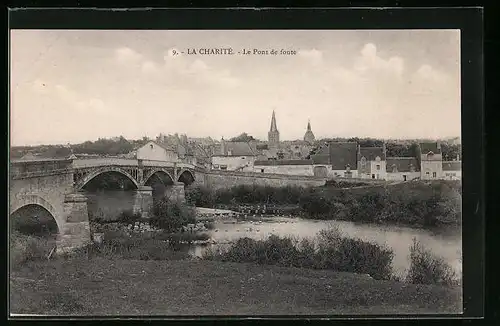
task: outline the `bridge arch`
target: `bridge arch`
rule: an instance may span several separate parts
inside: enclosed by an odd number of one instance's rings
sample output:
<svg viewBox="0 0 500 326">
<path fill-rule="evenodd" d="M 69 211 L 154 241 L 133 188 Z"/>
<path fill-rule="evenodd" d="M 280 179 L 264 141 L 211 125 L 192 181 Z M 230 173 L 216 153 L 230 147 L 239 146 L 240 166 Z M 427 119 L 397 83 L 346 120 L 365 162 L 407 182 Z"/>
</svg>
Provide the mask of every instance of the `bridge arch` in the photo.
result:
<svg viewBox="0 0 500 326">
<path fill-rule="evenodd" d="M 187 186 L 188 186 L 196 181 L 195 176 L 193 172 L 191 170 L 187 169 L 182 169 L 178 175 L 177 183 L 178 182 L 182 182 Z"/>
<path fill-rule="evenodd" d="M 144 178 L 144 185 L 148 185 L 151 180 L 153 176 L 157 175 L 164 185 L 170 185 L 174 183 L 174 179 L 170 173 L 166 169 L 160 168 L 159 169 L 155 169 L 149 172 Z M 167 178 L 169 179 L 165 179 L 165 177 Z"/>
<path fill-rule="evenodd" d="M 60 233 L 63 227 L 63 222 L 60 217 L 55 208 L 46 200 L 40 196 L 36 195 L 22 195 L 10 199 L 11 204 L 10 207 L 10 214 L 9 218 L 15 215 L 15 213 L 26 207 L 31 206 L 36 206 L 40 207 L 49 213 L 52 218 L 55 222 L 57 226 L 57 233 Z"/>
<path fill-rule="evenodd" d="M 91 172 L 80 180 L 78 182 L 75 186 L 76 190 L 81 190 L 86 185 L 93 179 L 98 176 L 105 173 L 111 172 L 115 172 L 120 174 L 128 178 L 134 185 L 137 190 L 140 186 L 137 180 L 129 173 L 123 169 L 116 167 L 101 167 Z"/>
</svg>

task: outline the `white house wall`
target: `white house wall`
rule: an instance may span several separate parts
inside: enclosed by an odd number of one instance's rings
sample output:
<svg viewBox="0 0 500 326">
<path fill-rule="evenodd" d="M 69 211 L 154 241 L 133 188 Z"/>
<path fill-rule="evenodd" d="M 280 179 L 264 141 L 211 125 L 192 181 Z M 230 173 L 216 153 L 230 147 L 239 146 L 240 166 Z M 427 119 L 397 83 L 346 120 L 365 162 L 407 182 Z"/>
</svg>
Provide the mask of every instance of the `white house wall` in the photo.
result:
<svg viewBox="0 0 500 326">
<path fill-rule="evenodd" d="M 422 161 L 421 166 L 421 176 L 422 180 L 426 180 L 441 179 L 443 178 L 442 161 Z M 433 172 L 436 172 L 436 177 L 433 177 Z M 429 172 L 428 174 L 425 172 Z"/>
<path fill-rule="evenodd" d="M 443 171 L 443 179 L 448 180 L 461 180 L 462 178 L 462 171 L 460 170 L 456 171 Z"/>
<path fill-rule="evenodd" d="M 172 151 L 168 151 L 162 147 L 153 142 L 149 142 L 137 150 L 137 159 L 148 160 L 166 161 L 171 162 L 178 162 L 178 157 L 176 153 Z"/>
<path fill-rule="evenodd" d="M 328 177 L 330 178 L 345 177 L 345 174 L 346 170 L 333 170 L 330 165 L 328 171 Z M 358 178 L 358 171 L 356 170 L 352 170 L 349 172 L 352 172 L 352 178 Z"/>
<path fill-rule="evenodd" d="M 409 181 L 420 177 L 420 172 L 389 172 L 387 173 L 386 174 L 386 180 L 395 181 L 404 181 L 404 176 L 406 176 L 406 180 Z"/>
<path fill-rule="evenodd" d="M 286 175 L 295 175 L 314 176 L 313 165 L 277 165 L 273 166 L 267 165 L 254 165 L 254 172 L 259 173 L 283 174 Z"/>
<path fill-rule="evenodd" d="M 251 156 L 212 156 L 212 169 L 220 169 L 220 166 L 227 166 L 227 170 L 232 171 L 244 166 L 249 165 L 241 171 L 253 171 L 253 162 L 255 161 L 255 157 Z"/>
</svg>

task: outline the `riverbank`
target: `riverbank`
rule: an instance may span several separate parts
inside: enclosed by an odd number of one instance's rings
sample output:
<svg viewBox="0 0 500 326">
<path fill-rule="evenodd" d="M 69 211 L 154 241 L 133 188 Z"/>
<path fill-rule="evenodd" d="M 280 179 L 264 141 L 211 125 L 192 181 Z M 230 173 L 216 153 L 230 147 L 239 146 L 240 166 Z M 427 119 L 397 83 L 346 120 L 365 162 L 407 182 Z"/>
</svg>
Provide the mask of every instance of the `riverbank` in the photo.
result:
<svg viewBox="0 0 500 326">
<path fill-rule="evenodd" d="M 171 261 L 152 261 L 95 258 L 31 262 L 10 274 L 10 313 L 22 314 L 75 315 L 272 315 L 319 314 L 404 314 L 427 313 L 457 313 L 461 311 L 461 288 L 410 284 L 388 281 L 377 281 L 363 275 L 317 270 L 248 264 L 185 260 Z"/>
<path fill-rule="evenodd" d="M 392 225 L 403 225 L 411 227 L 426 228 L 461 226 L 461 185 L 459 181 L 439 181 L 421 181 L 377 184 L 372 186 L 364 186 L 345 189 L 333 186 L 310 188 L 293 187 L 239 186 L 228 189 L 212 189 L 201 186 L 186 189 L 186 198 L 189 204 L 199 207 L 214 208 L 219 207 L 234 210 L 234 207 L 245 206 L 243 214 L 263 214 L 267 207 L 285 207 L 294 210 L 293 215 L 308 219 L 325 220 L 335 220 Z M 282 211 L 287 215 L 292 213 Z"/>
</svg>

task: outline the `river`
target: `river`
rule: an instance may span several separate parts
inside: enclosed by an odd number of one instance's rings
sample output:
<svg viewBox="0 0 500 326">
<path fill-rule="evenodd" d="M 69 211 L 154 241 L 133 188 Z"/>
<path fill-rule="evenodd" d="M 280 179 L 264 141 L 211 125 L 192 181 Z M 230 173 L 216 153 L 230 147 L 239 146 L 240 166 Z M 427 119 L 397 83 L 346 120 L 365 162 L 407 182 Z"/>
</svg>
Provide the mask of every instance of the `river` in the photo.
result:
<svg viewBox="0 0 500 326">
<path fill-rule="evenodd" d="M 246 220 L 230 221 L 216 221 L 213 230 L 208 231 L 211 237 L 219 243 L 236 240 L 243 237 L 247 237 L 255 239 L 264 239 L 273 234 L 281 236 L 293 236 L 299 238 L 314 237 L 320 230 L 335 226 L 348 237 L 388 246 L 394 251 L 393 268 L 396 274 L 404 275 L 409 267 L 409 249 L 414 237 L 435 254 L 441 257 L 454 268 L 457 273 L 461 273 L 462 269 L 461 255 L 462 251 L 461 231 L 457 229 L 441 230 L 430 230 L 391 225 L 369 224 L 364 224 L 345 221 L 321 221 L 297 218 L 270 217 L 266 218 L 258 218 L 263 222 L 255 225 L 255 221 Z M 107 217 L 117 216 L 119 211 L 133 208 L 133 192 L 113 191 L 105 191 L 97 194 L 88 193 L 89 199 L 89 213 L 99 211 Z M 207 247 L 195 246 L 190 249 L 192 254 L 200 256 Z"/>
<path fill-rule="evenodd" d="M 216 221 L 214 229 L 209 231 L 210 236 L 219 243 L 234 241 L 243 237 L 247 237 L 258 240 L 265 239 L 272 234 L 283 236 L 292 236 L 299 239 L 315 237 L 320 230 L 336 227 L 343 235 L 386 246 L 394 251 L 393 268 L 397 275 L 405 275 L 410 263 L 409 259 L 410 247 L 414 238 L 421 242 L 424 246 L 435 254 L 441 257 L 454 268 L 457 273 L 461 273 L 462 269 L 461 257 L 462 247 L 461 234 L 460 230 L 449 230 L 445 232 L 441 230 L 432 231 L 407 227 L 387 225 L 364 224 L 345 221 L 322 221 L 297 218 L 270 217 L 272 218 L 261 218 L 261 223 L 250 221 L 242 221 L 232 222 Z M 206 247 L 198 246 L 190 250 L 195 255 L 200 256 Z"/>
</svg>

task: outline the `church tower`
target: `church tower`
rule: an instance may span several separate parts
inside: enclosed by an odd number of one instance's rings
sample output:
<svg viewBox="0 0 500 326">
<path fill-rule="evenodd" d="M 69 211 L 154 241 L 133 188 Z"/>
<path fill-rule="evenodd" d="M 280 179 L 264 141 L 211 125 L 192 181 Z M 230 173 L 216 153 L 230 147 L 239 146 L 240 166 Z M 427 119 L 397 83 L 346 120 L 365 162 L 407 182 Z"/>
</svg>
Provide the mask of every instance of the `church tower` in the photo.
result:
<svg viewBox="0 0 500 326">
<path fill-rule="evenodd" d="M 277 149 L 279 146 L 279 131 L 278 131 L 276 122 L 275 113 L 273 109 L 271 124 L 270 130 L 268 133 L 268 144 L 269 148 Z"/>
<path fill-rule="evenodd" d="M 308 142 L 309 144 L 313 144 L 315 140 L 315 137 L 311 129 L 310 121 L 308 121 L 307 128 L 307 130 L 304 136 L 304 141 Z"/>
</svg>

